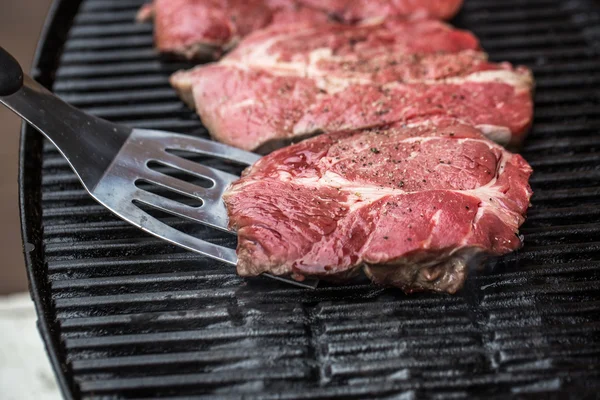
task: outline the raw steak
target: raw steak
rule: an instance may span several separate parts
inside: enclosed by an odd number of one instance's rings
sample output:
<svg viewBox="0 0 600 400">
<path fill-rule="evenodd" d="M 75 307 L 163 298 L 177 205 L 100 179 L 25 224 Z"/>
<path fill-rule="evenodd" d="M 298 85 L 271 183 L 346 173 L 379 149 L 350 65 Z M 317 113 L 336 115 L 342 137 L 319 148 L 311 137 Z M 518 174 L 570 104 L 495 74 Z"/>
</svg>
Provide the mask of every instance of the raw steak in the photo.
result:
<svg viewBox="0 0 600 400">
<path fill-rule="evenodd" d="M 344 129 L 359 129 L 398 121 L 413 122 L 426 118 L 437 119 L 451 117 L 476 126 L 501 144 L 519 144 L 523 139 L 532 119 L 533 107 L 531 95 L 533 83 L 530 71 L 523 67 L 514 68 L 508 63 L 496 64 L 488 62 L 486 54 L 480 51 L 478 41 L 468 32 L 457 30 L 437 21 L 404 22 L 389 21 L 353 27 L 336 24 L 322 24 L 318 26 L 299 26 L 274 27 L 251 35 L 232 53 L 219 63 L 176 73 L 171 77 L 171 83 L 190 107 L 194 107 L 213 136 L 222 142 L 245 149 L 265 153 L 293 141 L 302 139 L 320 132 Z"/>
<path fill-rule="evenodd" d="M 480 51 L 479 41 L 470 32 L 454 29 L 448 25 L 437 21 L 404 22 L 396 21 L 383 22 L 354 26 L 330 23 L 309 26 L 284 25 L 268 28 L 255 33 L 246 38 L 238 48 L 222 60 L 222 64 L 233 65 L 264 69 L 277 74 L 288 74 L 300 76 L 316 76 L 333 75 L 337 78 L 352 77 L 367 79 L 372 78 L 363 74 L 372 74 L 389 79 L 386 83 L 402 78 L 407 68 L 435 70 L 436 75 L 454 76 L 453 68 L 462 63 L 471 64 L 468 59 L 455 61 L 447 55 L 471 50 L 469 57 L 479 57 L 478 62 L 486 54 L 474 52 Z M 424 73 L 413 78 L 431 78 Z M 434 65 L 438 59 L 444 60 L 441 65 Z M 433 60 L 419 60 L 423 56 L 427 56 Z M 385 76 L 387 72 L 400 76 Z M 412 71 L 413 76 L 419 71 Z"/>
<path fill-rule="evenodd" d="M 260 70 L 247 70 L 221 65 L 212 65 L 195 70 L 193 74 L 177 74 L 172 77 L 173 84 L 177 87 L 183 99 L 192 106 L 196 103 L 196 111 L 201 116 L 203 125 L 208 129 L 213 138 L 224 143 L 243 149 L 266 153 L 289 144 L 291 140 L 302 138 L 293 134 L 295 123 L 303 118 L 306 110 L 317 101 L 320 91 L 313 79 L 273 75 Z M 193 85 L 193 92 L 189 90 Z"/>
<path fill-rule="evenodd" d="M 358 26 L 350 26 L 332 23 L 309 26 L 304 24 L 278 25 L 259 31 L 246 38 L 236 50 L 219 63 L 245 70 L 260 70 L 267 74 L 324 79 L 340 83 L 357 81 L 369 83 L 373 80 L 379 83 L 410 80 L 439 79 L 464 74 L 470 71 L 498 68 L 486 62 L 487 56 L 481 52 L 478 40 L 469 32 L 453 29 L 448 25 L 435 21 L 406 22 L 392 21 Z M 206 66 L 200 66 L 189 71 L 180 71 L 173 75 L 171 82 L 188 104 L 193 107 L 192 83 L 195 78 L 201 79 Z M 459 52 L 466 53 L 454 57 Z"/>
<path fill-rule="evenodd" d="M 401 287 L 407 292 L 426 290 L 454 293 L 462 287 L 469 265 L 478 263 L 483 255 L 503 255 L 521 247 L 518 229 L 522 225 L 532 192 L 528 183 L 531 169 L 521 156 L 513 154 L 487 139 L 472 127 L 449 122 L 436 125 L 427 124 L 406 128 L 395 126 L 364 131 L 342 132 L 323 135 L 277 151 L 263 158 L 244 173 L 242 178 L 231 186 L 224 197 L 230 215 L 230 226 L 238 232 L 238 273 L 243 276 L 255 276 L 265 272 L 281 275 L 291 275 L 300 280 L 310 276 L 339 281 L 355 275 L 362 269 L 377 284 Z"/>
<path fill-rule="evenodd" d="M 524 69 L 510 70 L 503 70 L 477 72 L 461 77 L 447 79 L 442 82 L 430 84 L 403 84 L 393 83 L 382 86 L 368 85 L 352 85 L 340 92 L 327 96 L 320 96 L 309 108 L 295 125 L 292 131 L 294 136 L 304 137 L 319 133 L 350 129 L 365 128 L 400 121 L 407 123 L 451 118 L 476 127 L 491 139 L 503 145 L 515 146 L 521 143 L 530 127 L 533 118 L 532 79 L 528 70 Z"/>
<path fill-rule="evenodd" d="M 202 59 L 211 60 L 220 58 L 224 53 L 236 45 L 239 40 L 254 31 L 275 23 L 285 24 L 291 21 L 313 23 L 328 21 L 328 17 L 323 12 L 306 8 L 289 1 L 287 7 L 279 6 L 275 8 L 267 0 L 154 0 L 151 4 L 144 6 L 138 14 L 138 21 L 155 20 L 155 45 L 160 52 L 170 54 L 189 59 Z"/>
<path fill-rule="evenodd" d="M 396 0 L 333 1 L 319 2 L 307 0 L 155 0 L 150 4 L 143 6 L 138 15 L 138 21 L 145 21 L 154 18 L 156 46 L 161 52 L 173 54 L 190 59 L 217 59 L 234 46 L 242 38 L 252 32 L 273 24 L 305 23 L 310 25 L 324 22 L 332 18 L 346 22 L 354 22 L 375 17 L 404 17 L 408 16 L 421 17 L 450 18 L 460 7 L 462 0 Z"/>
<path fill-rule="evenodd" d="M 317 9 L 325 11 L 339 19 L 348 22 L 358 21 L 371 18 L 384 17 L 412 16 L 425 17 L 447 20 L 453 17 L 459 10 L 462 4 L 462 0 L 297 0 L 302 4 Z"/>
</svg>

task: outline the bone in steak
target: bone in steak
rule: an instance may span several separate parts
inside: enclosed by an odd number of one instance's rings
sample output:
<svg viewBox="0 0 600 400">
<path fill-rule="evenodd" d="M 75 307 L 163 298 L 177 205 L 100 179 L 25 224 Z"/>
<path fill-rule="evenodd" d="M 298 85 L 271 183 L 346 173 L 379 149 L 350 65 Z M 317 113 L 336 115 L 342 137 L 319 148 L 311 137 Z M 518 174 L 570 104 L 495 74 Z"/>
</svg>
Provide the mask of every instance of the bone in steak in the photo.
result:
<svg viewBox="0 0 600 400">
<path fill-rule="evenodd" d="M 451 117 L 479 128 L 490 137 L 503 144 L 519 144 L 523 139 L 533 117 L 532 91 L 533 81 L 530 71 L 524 67 L 514 68 L 509 63 L 495 64 L 487 62 L 485 53 L 479 51 L 479 43 L 470 33 L 454 29 L 438 21 L 399 22 L 389 21 L 359 26 L 321 24 L 317 26 L 274 27 L 251 35 L 231 54 L 219 63 L 173 74 L 171 82 L 186 102 L 196 110 L 215 139 L 243 149 L 265 153 L 290 142 L 323 132 L 359 129 L 400 121 L 409 123 L 425 119 L 437 120 Z"/>
<path fill-rule="evenodd" d="M 474 128 L 450 122 L 436 126 L 429 124 L 406 128 L 396 126 L 366 131 L 342 132 L 323 135 L 277 151 L 263 158 L 243 174 L 242 178 L 231 186 L 224 197 L 229 212 L 231 228 L 238 231 L 238 273 L 243 276 L 255 276 L 265 272 L 281 275 L 291 274 L 298 280 L 308 277 L 341 280 L 356 275 L 361 268 L 375 283 L 399 287 L 408 292 L 427 290 L 454 293 L 462 286 L 470 264 L 477 264 L 483 254 L 502 255 L 521 247 L 518 230 L 522 223 L 532 194 L 528 181 L 531 169 L 521 156 L 513 154 L 487 139 Z"/>
<path fill-rule="evenodd" d="M 327 21 L 331 17 L 348 22 L 352 22 L 374 17 L 387 17 L 426 16 L 442 18 L 448 18 L 457 11 L 461 4 L 462 0 L 430 0 L 426 1 L 404 0 L 379 0 L 374 3 L 370 0 L 359 3 L 349 2 L 317 2 L 305 0 L 154 0 L 151 4 L 144 6 L 138 14 L 138 20 L 143 21 L 154 18 L 156 47 L 162 52 L 176 55 L 191 59 L 216 59 L 233 47 L 242 38 L 252 32 L 270 25 L 297 23 L 315 24 Z"/>
</svg>

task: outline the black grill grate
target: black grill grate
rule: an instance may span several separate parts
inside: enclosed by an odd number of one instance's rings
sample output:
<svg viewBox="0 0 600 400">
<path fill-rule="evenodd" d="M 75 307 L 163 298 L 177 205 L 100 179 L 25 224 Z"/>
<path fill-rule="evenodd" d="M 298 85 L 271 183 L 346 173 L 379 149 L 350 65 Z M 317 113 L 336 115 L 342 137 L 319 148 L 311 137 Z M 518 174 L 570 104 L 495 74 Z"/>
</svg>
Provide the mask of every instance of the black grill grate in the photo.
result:
<svg viewBox="0 0 600 400">
<path fill-rule="evenodd" d="M 488 265 L 488 274 L 470 277 L 463 294 L 454 297 L 422 294 L 410 296 L 365 285 L 349 287 L 325 286 L 313 292 L 268 281 L 239 279 L 232 269 L 162 243 L 117 220 L 85 194 L 57 150 L 28 130 L 22 149 L 21 184 L 28 266 L 38 309 L 44 314 L 40 324 L 66 395 L 76 397 L 135 398 L 193 396 L 212 398 L 341 398 L 455 398 L 553 394 L 579 398 L 597 395 L 600 385 L 600 113 L 600 6 L 592 0 L 468 0 L 455 24 L 475 31 L 492 58 L 530 65 L 538 83 L 535 126 L 523 153 L 535 168 L 533 208 L 524 229 L 526 248 Z M 197 118 L 181 103 L 168 84 L 168 74 L 186 65 L 159 61 L 152 49 L 152 25 L 131 22 L 143 0 L 82 0 L 65 0 L 55 3 L 54 21 L 48 25 L 45 43 L 39 55 L 36 76 L 70 103 L 104 118 L 135 126 L 207 135 Z M 65 39 L 65 28 L 73 15 L 73 25 Z M 64 43 L 64 51 L 57 64 L 55 55 Z"/>
</svg>

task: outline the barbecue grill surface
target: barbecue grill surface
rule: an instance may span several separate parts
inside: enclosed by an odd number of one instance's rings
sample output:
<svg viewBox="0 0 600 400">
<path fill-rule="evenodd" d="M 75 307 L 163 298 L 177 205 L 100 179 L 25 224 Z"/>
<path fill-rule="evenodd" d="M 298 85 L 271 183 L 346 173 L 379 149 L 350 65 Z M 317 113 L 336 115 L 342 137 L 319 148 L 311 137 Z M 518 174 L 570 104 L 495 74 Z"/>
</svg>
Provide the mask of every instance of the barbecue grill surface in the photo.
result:
<svg viewBox="0 0 600 400">
<path fill-rule="evenodd" d="M 469 278 L 465 290 L 455 297 L 426 294 L 406 296 L 396 290 L 383 290 L 360 282 L 348 287 L 324 286 L 314 292 L 263 279 L 243 280 L 231 268 L 160 242 L 121 222 L 87 196 L 58 152 L 39 135 L 26 127 L 21 150 L 21 202 L 26 254 L 33 295 L 40 314 L 40 327 L 66 397 L 135 398 L 193 396 L 212 398 L 341 398 L 453 398 L 553 394 L 556 398 L 596 396 L 600 387 L 600 4 L 590 0 L 468 0 L 454 24 L 475 31 L 493 60 L 527 64 L 537 78 L 536 123 L 522 153 L 536 170 L 531 183 L 536 194 L 524 229 L 525 249 L 490 263 L 485 273 Z M 38 52 L 34 76 L 72 104 L 100 117 L 137 127 L 154 128 L 207 136 L 198 118 L 182 104 L 168 84 L 169 73 L 188 65 L 158 60 L 152 48 L 152 25 L 132 22 L 142 0 L 63 0 L 55 3 Z M 198 228 L 199 235 L 233 247 L 235 239 Z"/>
</svg>

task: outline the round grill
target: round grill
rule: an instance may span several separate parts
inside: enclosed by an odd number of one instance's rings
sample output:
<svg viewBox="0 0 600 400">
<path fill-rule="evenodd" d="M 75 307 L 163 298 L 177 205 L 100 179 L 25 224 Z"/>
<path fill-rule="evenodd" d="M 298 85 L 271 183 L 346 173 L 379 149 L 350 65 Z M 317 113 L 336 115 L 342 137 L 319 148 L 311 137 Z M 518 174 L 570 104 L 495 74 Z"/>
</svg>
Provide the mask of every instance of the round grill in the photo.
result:
<svg viewBox="0 0 600 400">
<path fill-rule="evenodd" d="M 455 25 L 474 31 L 493 60 L 525 64 L 532 68 L 537 80 L 535 125 L 522 153 L 535 169 L 532 185 L 536 195 L 524 230 L 526 245 L 521 251 L 490 263 L 485 274 L 471 276 L 463 293 L 453 297 L 425 294 L 409 296 L 365 284 L 348 287 L 324 286 L 313 292 L 270 281 L 240 279 L 231 268 L 155 240 L 112 216 L 88 197 L 59 153 L 36 133 L 25 127 L 21 151 L 21 203 L 26 254 L 33 294 L 40 314 L 40 326 L 65 395 L 74 398 L 134 398 L 188 396 L 204 398 L 289 398 L 318 399 L 495 397 L 552 392 L 577 399 L 600 390 L 600 91 L 600 4 L 590 0 L 468 0 Z M 154 128 L 207 136 L 198 118 L 182 104 L 167 82 L 171 72 L 189 65 L 158 60 L 152 46 L 152 25 L 133 23 L 135 13 L 145 0 L 64 0 L 55 2 L 37 57 L 34 76 L 70 103 L 100 117 L 137 127 Z M 233 245 L 234 240 L 221 238 L 220 243 Z"/>
</svg>

